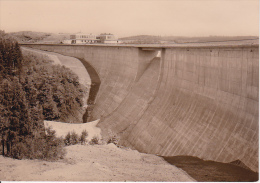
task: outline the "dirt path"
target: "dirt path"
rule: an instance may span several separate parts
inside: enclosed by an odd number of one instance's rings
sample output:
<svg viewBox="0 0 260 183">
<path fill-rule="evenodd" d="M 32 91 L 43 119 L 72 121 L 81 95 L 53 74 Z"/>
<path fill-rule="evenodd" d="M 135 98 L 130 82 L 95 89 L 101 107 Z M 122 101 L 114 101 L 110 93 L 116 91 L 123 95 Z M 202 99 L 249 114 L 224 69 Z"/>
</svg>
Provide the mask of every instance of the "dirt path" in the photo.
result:
<svg viewBox="0 0 260 183">
<path fill-rule="evenodd" d="M 169 164 L 161 158 L 154 155 L 144 154 L 133 150 L 117 148 L 114 144 L 109 144 L 107 145 L 97 145 L 93 146 L 87 145 L 83 146 L 77 145 L 66 147 L 67 153 L 65 159 L 55 162 L 50 162 L 38 160 L 16 160 L 0 156 L 0 180 L 7 181 L 175 181 L 182 181 L 180 182 L 189 181 L 195 181 L 183 171 Z"/>
</svg>

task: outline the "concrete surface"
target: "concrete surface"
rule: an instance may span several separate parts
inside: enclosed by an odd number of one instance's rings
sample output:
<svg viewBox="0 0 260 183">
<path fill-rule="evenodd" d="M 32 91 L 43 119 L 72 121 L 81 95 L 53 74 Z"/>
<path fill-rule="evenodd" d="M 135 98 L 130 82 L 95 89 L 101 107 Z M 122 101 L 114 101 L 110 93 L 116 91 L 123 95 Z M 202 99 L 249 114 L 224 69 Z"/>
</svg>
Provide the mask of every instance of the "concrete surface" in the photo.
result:
<svg viewBox="0 0 260 183">
<path fill-rule="evenodd" d="M 51 51 L 84 59 L 95 68 L 101 79 L 101 84 L 93 113 L 93 119 L 101 119 L 99 124 L 104 135 L 108 128 L 121 136 L 121 144 L 136 149 L 142 152 L 157 154 L 165 156 L 182 155 L 196 156 L 208 160 L 227 162 L 239 159 L 254 171 L 258 171 L 258 140 L 259 68 L 259 45 L 241 45 L 193 46 L 180 46 L 163 48 L 157 47 L 151 47 L 147 48 L 126 46 L 70 45 L 23 45 L 39 49 Z M 161 58 L 156 58 L 159 49 L 161 52 Z"/>
</svg>

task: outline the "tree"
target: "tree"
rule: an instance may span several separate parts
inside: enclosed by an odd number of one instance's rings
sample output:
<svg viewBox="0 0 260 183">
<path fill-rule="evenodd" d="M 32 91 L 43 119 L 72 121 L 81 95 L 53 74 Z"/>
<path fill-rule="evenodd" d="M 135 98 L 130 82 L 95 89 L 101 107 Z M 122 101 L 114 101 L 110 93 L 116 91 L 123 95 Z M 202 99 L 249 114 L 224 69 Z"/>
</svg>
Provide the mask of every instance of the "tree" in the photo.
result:
<svg viewBox="0 0 260 183">
<path fill-rule="evenodd" d="M 61 139 L 55 138 L 55 133 L 51 131 L 47 131 L 47 136 L 44 132 L 44 119 L 53 120 L 59 120 L 61 117 L 66 118 L 74 110 L 79 109 L 83 104 L 82 100 L 83 90 L 78 81 L 78 77 L 65 67 L 51 65 L 49 60 L 45 57 L 26 52 L 21 52 L 19 45 L 15 40 L 0 31 L 0 137 L 2 154 L 17 158 L 44 158 L 57 157 L 58 151 L 62 150 Z M 72 138 L 69 143 L 77 143 L 79 138 L 72 134 Z"/>
</svg>

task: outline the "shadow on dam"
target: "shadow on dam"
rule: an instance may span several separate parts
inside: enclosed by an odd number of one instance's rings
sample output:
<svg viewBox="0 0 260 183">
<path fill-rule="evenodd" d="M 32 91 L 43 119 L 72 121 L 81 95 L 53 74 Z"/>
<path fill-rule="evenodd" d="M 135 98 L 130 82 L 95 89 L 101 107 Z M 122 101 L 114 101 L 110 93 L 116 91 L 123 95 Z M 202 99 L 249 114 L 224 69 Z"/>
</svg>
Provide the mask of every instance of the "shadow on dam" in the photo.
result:
<svg viewBox="0 0 260 183">
<path fill-rule="evenodd" d="M 84 59 L 80 58 L 76 58 L 79 59 L 86 69 L 90 77 L 91 81 L 91 85 L 89 93 L 88 102 L 87 100 L 88 107 L 84 115 L 83 116 L 83 123 L 89 122 L 89 121 L 91 114 L 90 114 L 93 109 L 96 97 L 100 87 L 101 81 L 99 76 L 95 69 Z"/>
</svg>

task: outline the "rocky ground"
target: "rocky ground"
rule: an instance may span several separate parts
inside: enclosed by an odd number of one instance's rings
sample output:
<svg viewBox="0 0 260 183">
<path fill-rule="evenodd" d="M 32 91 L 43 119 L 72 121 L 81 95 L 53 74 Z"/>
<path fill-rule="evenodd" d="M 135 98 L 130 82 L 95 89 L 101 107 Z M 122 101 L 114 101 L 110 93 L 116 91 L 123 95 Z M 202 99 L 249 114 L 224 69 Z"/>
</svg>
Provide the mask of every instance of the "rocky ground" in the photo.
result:
<svg viewBox="0 0 260 183">
<path fill-rule="evenodd" d="M 56 162 L 51 162 L 39 160 L 17 160 L 0 156 L 0 180 L 5 181 L 174 181 L 182 182 L 189 181 L 195 181 L 183 171 L 169 164 L 162 158 L 154 155 L 144 154 L 133 150 L 118 148 L 113 144 L 109 144 L 107 145 L 75 145 L 66 147 L 67 153 L 65 158 Z"/>
</svg>

